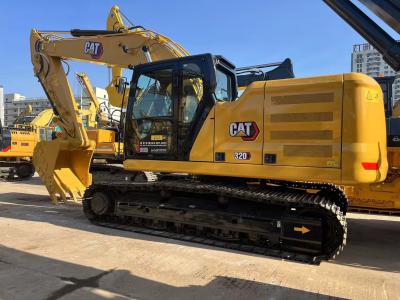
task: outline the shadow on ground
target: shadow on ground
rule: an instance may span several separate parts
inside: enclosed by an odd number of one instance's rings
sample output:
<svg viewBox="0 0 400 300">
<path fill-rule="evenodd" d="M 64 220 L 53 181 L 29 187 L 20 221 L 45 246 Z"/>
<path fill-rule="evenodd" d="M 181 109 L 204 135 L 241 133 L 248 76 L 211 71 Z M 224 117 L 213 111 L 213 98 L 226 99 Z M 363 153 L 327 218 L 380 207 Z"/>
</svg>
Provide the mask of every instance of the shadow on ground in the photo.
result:
<svg viewBox="0 0 400 300">
<path fill-rule="evenodd" d="M 340 299 L 324 295 L 270 284 L 230 277 L 215 277 L 205 285 L 193 285 L 178 287 L 136 276 L 129 271 L 120 269 L 102 270 L 36 255 L 1 246 L 0 247 L 0 298 L 5 300 L 12 299 L 40 299 L 53 300 L 65 297 L 69 299 L 126 299 L 130 298 L 139 299 Z"/>
<path fill-rule="evenodd" d="M 81 210 L 81 205 L 76 203 L 71 203 L 55 206 L 51 204 L 48 196 L 24 194 L 22 193 L 4 193 L 0 195 L 0 217 L 11 218 L 32 221 L 38 221 L 71 228 L 97 233 L 143 240 L 162 243 L 170 243 L 187 246 L 239 253 L 241 252 L 193 243 L 146 235 L 122 231 L 96 226 L 87 221 Z M 349 231 L 346 248 L 335 260 L 330 263 L 374 270 L 393 272 L 400 273 L 400 239 L 398 238 L 400 233 L 400 221 L 396 221 L 373 219 L 359 219 L 350 217 L 348 220 L 348 227 Z M 245 253 L 246 255 L 259 256 L 261 255 Z M 31 210 L 31 214 L 26 212 Z"/>
</svg>

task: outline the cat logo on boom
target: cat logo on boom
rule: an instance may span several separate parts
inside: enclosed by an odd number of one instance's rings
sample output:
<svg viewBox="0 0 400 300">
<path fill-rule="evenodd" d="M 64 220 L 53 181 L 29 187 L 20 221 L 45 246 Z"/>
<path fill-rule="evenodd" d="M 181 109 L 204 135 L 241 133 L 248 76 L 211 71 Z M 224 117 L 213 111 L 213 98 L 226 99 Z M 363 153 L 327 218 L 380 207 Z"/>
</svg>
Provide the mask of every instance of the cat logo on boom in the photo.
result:
<svg viewBox="0 0 400 300">
<path fill-rule="evenodd" d="M 243 141 L 254 141 L 257 137 L 260 131 L 255 121 L 250 121 L 248 122 L 232 122 L 230 125 L 229 130 L 230 136 L 235 137 L 241 137 Z"/>
<path fill-rule="evenodd" d="M 102 43 L 96 42 L 87 41 L 84 46 L 84 53 L 86 54 L 90 54 L 93 59 L 98 59 L 102 56 L 103 52 L 103 47 Z"/>
</svg>

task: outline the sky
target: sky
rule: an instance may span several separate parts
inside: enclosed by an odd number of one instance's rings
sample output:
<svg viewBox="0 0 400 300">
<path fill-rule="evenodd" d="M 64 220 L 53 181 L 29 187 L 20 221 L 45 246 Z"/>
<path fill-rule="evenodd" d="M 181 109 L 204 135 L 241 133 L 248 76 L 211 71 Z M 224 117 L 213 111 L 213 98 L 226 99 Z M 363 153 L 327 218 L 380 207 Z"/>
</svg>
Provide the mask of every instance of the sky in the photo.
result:
<svg viewBox="0 0 400 300">
<path fill-rule="evenodd" d="M 122 0 L 70 0 L 66 1 L 44 0 L 27 1 L 1 1 L 0 35 L 2 39 L 0 46 L 0 85 L 4 86 L 4 93 L 16 92 L 29 97 L 39 97 L 45 94 L 33 74 L 30 60 L 29 39 L 30 29 L 35 28 L 42 30 L 68 30 L 73 28 L 88 29 L 105 29 L 106 18 L 112 5 L 117 4 L 123 13 L 136 25 L 140 25 L 165 35 L 184 46 L 191 54 L 210 53 L 223 55 L 238 67 L 280 61 L 291 57 L 296 77 L 341 73 L 350 71 L 352 45 L 365 42 L 360 36 L 325 4 L 320 0 L 252 0 L 242 1 L 234 0 L 170 1 L 154 0 L 150 1 Z M 71 63 L 71 72 L 87 72 L 94 86 L 105 87 L 108 82 L 108 70 L 104 67 L 81 63 Z M 74 93 L 78 91 L 78 83 L 72 78 L 71 83 Z"/>
</svg>

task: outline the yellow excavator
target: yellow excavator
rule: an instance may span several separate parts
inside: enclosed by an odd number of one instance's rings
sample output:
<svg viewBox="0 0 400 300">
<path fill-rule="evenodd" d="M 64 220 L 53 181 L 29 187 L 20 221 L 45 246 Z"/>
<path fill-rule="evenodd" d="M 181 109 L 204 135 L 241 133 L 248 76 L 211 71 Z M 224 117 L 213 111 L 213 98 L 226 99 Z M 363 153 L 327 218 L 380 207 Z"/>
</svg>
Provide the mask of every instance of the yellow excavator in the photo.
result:
<svg viewBox="0 0 400 300">
<path fill-rule="evenodd" d="M 191 55 L 179 45 L 163 35 L 139 26 L 124 27 L 119 19 L 118 7 L 113 7 L 108 18 L 114 20 L 113 30 L 74 30 L 63 32 L 47 32 L 32 30 L 30 40 L 32 61 L 34 72 L 52 104 L 63 131 L 62 138 L 40 142 L 35 149 L 34 163 L 53 200 L 82 197 L 85 215 L 98 225 L 132 228 L 131 223 L 141 232 L 188 240 L 312 263 L 333 258 L 341 251 L 346 242 L 347 230 L 346 220 L 347 198 L 338 185 L 380 182 L 385 179 L 387 171 L 385 123 L 382 92 L 378 83 L 368 76 L 354 73 L 314 77 L 252 82 L 238 99 L 235 66 L 222 56 L 209 54 Z M 89 170 L 95 146 L 88 137 L 61 62 L 68 59 L 107 65 L 117 71 L 126 68 L 134 70 L 129 86 L 124 78 L 113 81 L 109 94 L 111 104 L 126 109 L 122 139 L 124 149 L 122 165 L 107 164 L 100 170 Z"/>
<path fill-rule="evenodd" d="M 34 168 L 31 160 L 33 153 L 34 146 L 38 141 L 38 135 L 32 131 L 13 128 L 2 128 L 0 132 L 0 167 L 1 177 L 5 177 L 12 180 L 16 174 L 19 179 L 26 179 L 32 177 L 34 173 Z"/>
<path fill-rule="evenodd" d="M 0 128 L 0 170 L 1 176 L 10 179 L 18 178 L 24 180 L 32 177 L 35 171 L 32 161 L 33 152 L 37 143 L 42 140 L 51 140 L 53 129 L 49 125 L 54 115 L 52 109 L 46 110 L 36 116 L 32 116 L 32 106 L 28 105 L 25 110 L 21 112 L 14 122 L 12 126 Z"/>
<path fill-rule="evenodd" d="M 19 125 L 23 123 L 24 118 L 25 118 L 31 114 L 33 110 L 31 105 L 27 105 L 25 109 L 19 114 L 13 123 L 13 125 Z"/>
</svg>

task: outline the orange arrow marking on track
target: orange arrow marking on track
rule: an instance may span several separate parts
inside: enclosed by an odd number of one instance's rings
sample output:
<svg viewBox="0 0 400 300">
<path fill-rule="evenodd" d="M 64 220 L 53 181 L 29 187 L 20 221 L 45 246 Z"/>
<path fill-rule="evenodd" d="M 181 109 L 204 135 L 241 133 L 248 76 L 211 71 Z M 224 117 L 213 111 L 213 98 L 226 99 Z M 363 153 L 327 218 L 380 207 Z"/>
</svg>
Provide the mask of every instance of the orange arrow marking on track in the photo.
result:
<svg viewBox="0 0 400 300">
<path fill-rule="evenodd" d="M 309 229 L 304 226 L 300 227 L 294 227 L 294 231 L 301 232 L 302 234 L 306 234 L 306 233 L 310 232 L 310 229 Z"/>
</svg>

